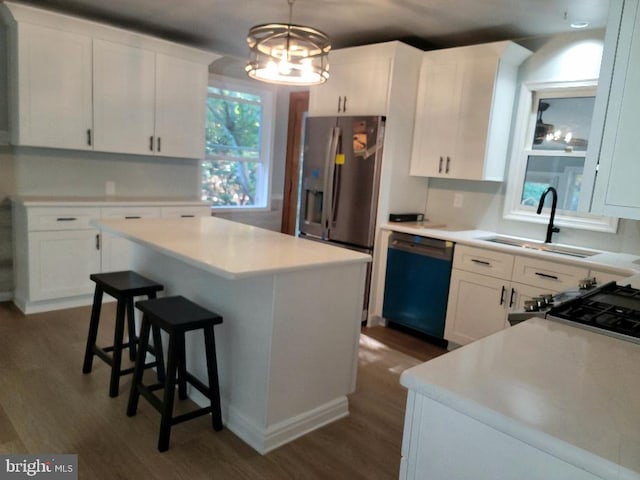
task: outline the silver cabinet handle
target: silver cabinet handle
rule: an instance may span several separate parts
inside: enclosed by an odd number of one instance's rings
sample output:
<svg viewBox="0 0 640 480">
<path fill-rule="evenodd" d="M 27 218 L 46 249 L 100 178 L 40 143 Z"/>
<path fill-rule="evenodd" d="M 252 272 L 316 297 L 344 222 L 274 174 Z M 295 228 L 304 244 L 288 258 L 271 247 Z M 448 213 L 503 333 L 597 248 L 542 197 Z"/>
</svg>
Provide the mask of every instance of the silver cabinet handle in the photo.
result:
<svg viewBox="0 0 640 480">
<path fill-rule="evenodd" d="M 511 288 L 511 292 L 509 304 L 509 308 L 512 308 L 514 303 L 514 296 L 516 292 L 514 288 Z"/>
<path fill-rule="evenodd" d="M 142 217 L 140 216 L 125 216 L 125 219 L 139 219 Z"/>
<path fill-rule="evenodd" d="M 347 98 L 345 95 L 343 102 L 343 112 L 346 112 L 347 108 L 346 106 L 347 104 Z"/>
<path fill-rule="evenodd" d="M 439 158 L 439 164 L 438 173 L 442 173 L 443 162 L 443 158 L 441 155 Z"/>
<path fill-rule="evenodd" d="M 152 136 L 150 136 L 149 139 L 149 150 L 152 151 L 153 151 L 153 141 L 154 137 Z"/>
<path fill-rule="evenodd" d="M 446 158 L 446 164 L 445 173 L 448 174 L 450 170 L 450 158 L 448 155 Z"/>
<path fill-rule="evenodd" d="M 180 215 L 181 218 L 195 218 L 195 215 Z"/>
<path fill-rule="evenodd" d="M 157 152 L 161 152 L 161 137 L 158 137 L 157 140 Z"/>
<path fill-rule="evenodd" d="M 92 145 L 92 134 L 91 129 L 87 129 L 86 133 L 87 135 L 87 145 L 90 146 Z"/>
<path fill-rule="evenodd" d="M 96 250 L 100 250 L 100 234 L 96 234 L 96 242 L 95 247 L 96 245 Z"/>
<path fill-rule="evenodd" d="M 78 219 L 75 217 L 58 217 L 56 220 L 56 221 L 61 222 L 66 222 L 75 221 Z"/>
<path fill-rule="evenodd" d="M 341 106 L 342 98 L 340 95 L 338 98 L 338 106 L 337 110 L 339 114 L 341 111 Z"/>
<path fill-rule="evenodd" d="M 500 305 L 503 305 L 504 303 L 504 298 L 506 291 L 506 289 L 504 285 L 503 284 L 501 291 L 500 301 Z"/>
</svg>

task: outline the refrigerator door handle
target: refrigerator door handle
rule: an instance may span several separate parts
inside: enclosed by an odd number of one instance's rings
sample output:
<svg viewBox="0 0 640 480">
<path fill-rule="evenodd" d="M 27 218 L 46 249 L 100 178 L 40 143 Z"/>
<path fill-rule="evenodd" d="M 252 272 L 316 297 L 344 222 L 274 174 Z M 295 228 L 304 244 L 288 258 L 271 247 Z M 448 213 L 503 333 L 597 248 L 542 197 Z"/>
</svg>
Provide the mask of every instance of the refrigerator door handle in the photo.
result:
<svg viewBox="0 0 640 480">
<path fill-rule="evenodd" d="M 325 165 L 325 170 L 322 212 L 322 239 L 329 239 L 329 220 L 333 210 L 332 208 L 333 180 L 335 165 L 335 160 L 337 149 L 337 145 L 339 137 L 339 130 L 337 126 L 331 129 L 328 146 Z"/>
</svg>

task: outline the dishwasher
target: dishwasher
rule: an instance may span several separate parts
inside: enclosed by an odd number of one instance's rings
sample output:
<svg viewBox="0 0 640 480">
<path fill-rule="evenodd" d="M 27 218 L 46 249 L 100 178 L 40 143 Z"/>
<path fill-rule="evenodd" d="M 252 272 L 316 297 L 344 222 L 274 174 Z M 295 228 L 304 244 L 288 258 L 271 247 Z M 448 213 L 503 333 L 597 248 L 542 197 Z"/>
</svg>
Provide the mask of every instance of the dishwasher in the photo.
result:
<svg viewBox="0 0 640 480">
<path fill-rule="evenodd" d="M 394 232 L 389 237 L 383 307 L 383 316 L 391 326 L 397 325 L 440 339 L 444 339 L 445 322 L 454 246 L 453 242 L 402 233 Z"/>
</svg>

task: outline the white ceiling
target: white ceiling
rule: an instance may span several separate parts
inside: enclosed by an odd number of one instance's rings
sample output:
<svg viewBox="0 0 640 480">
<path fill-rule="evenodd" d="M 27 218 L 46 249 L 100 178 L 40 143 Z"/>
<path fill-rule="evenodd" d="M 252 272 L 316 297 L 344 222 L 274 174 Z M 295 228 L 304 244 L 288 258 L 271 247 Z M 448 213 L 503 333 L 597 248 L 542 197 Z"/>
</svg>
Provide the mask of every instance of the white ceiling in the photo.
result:
<svg viewBox="0 0 640 480">
<path fill-rule="evenodd" d="M 296 0 L 293 12 L 293 23 L 311 26 L 327 33 L 332 39 L 333 48 L 343 47 L 396 39 L 427 49 L 509 39 L 514 40 L 569 31 L 571 21 L 589 21 L 591 28 L 605 28 L 609 0 Z M 148 33 L 159 35 L 233 56 L 245 56 L 247 49 L 245 40 L 248 29 L 255 24 L 275 22 L 288 22 L 288 0 L 18 0 L 23 3 L 63 12 L 67 12 Z"/>
</svg>

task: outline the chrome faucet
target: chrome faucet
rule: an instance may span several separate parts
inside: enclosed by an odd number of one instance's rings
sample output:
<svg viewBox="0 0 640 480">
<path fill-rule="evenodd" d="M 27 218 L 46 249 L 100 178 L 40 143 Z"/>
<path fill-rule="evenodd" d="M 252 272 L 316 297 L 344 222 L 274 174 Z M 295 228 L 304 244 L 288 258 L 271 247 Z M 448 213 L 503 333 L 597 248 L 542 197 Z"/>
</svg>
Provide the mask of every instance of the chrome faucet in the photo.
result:
<svg viewBox="0 0 640 480">
<path fill-rule="evenodd" d="M 552 234 L 559 232 L 559 228 L 554 226 L 553 224 L 555 216 L 557 204 L 557 198 L 558 198 L 556 189 L 553 187 L 548 187 L 542 194 L 540 198 L 539 203 L 537 210 L 537 215 L 541 214 L 543 206 L 545 201 L 546 196 L 550 191 L 552 194 L 552 203 L 550 216 L 546 234 L 545 243 L 552 243 Z"/>
</svg>

